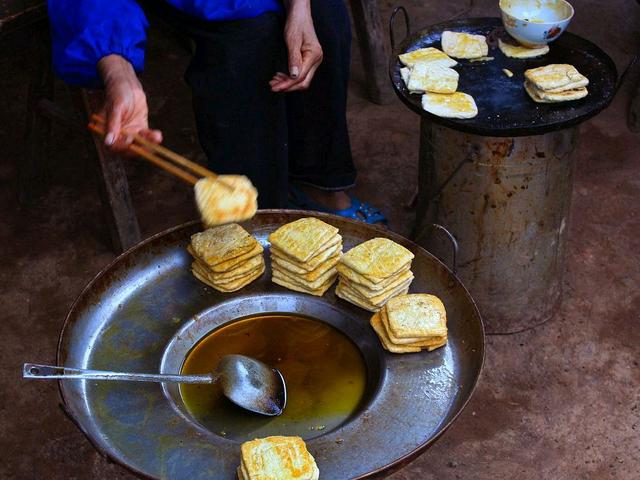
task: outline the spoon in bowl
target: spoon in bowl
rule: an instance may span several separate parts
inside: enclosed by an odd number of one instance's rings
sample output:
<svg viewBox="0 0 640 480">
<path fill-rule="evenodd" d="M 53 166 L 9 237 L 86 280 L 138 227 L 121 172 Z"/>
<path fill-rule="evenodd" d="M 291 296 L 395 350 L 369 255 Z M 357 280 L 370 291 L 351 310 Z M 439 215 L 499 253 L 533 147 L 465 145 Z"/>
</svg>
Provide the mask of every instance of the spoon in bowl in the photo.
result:
<svg viewBox="0 0 640 480">
<path fill-rule="evenodd" d="M 70 368 L 26 363 L 23 367 L 23 378 L 34 379 L 58 379 L 63 380 L 70 379 L 155 382 L 161 383 L 168 382 L 195 384 L 212 384 L 220 380 L 224 395 L 236 405 L 253 412 L 269 416 L 276 416 L 281 414 L 286 405 L 286 386 L 283 376 L 278 370 L 250 357 L 234 354 L 223 356 L 213 373 L 185 375 L 165 374 L 128 373 Z"/>
</svg>

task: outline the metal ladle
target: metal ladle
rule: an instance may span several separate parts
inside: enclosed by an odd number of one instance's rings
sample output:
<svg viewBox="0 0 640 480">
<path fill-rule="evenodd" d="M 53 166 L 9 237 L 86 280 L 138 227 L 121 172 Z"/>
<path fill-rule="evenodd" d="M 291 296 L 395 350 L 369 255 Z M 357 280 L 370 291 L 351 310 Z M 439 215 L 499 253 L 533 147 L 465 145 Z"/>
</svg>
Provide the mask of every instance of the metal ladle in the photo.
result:
<svg viewBox="0 0 640 480">
<path fill-rule="evenodd" d="M 269 416 L 276 416 L 281 414 L 286 404 L 286 386 L 283 376 L 278 370 L 250 357 L 235 354 L 222 357 L 215 371 L 209 374 L 199 374 L 187 375 L 131 373 L 91 370 L 25 363 L 23 367 L 23 378 L 34 379 L 63 379 L 106 380 L 152 382 L 172 382 L 192 384 L 212 384 L 220 380 L 224 395 L 234 403 L 241 407 L 254 412 Z"/>
</svg>

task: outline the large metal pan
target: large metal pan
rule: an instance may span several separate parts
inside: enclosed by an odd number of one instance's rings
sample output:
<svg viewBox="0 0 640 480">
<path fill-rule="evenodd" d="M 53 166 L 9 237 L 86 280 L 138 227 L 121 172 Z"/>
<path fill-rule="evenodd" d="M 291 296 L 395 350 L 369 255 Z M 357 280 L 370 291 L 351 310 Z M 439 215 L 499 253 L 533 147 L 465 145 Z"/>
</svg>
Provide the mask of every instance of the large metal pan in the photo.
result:
<svg viewBox="0 0 640 480">
<path fill-rule="evenodd" d="M 410 109 L 433 122 L 459 131 L 484 136 L 515 136 L 538 135 L 576 125 L 592 117 L 609 105 L 617 90 L 617 72 L 615 64 L 605 52 L 593 43 L 577 35 L 567 32 L 550 44 L 550 52 L 540 57 L 527 59 L 516 59 L 507 57 L 492 43 L 488 54 L 495 60 L 483 62 L 472 62 L 468 60 L 459 60 L 459 65 L 455 67 L 460 74 L 458 90 L 473 96 L 478 107 L 478 115 L 471 119 L 449 119 L 430 114 L 421 107 L 421 95 L 410 94 L 400 75 L 401 63 L 396 55 L 406 52 L 428 47 L 441 48 L 440 41 L 442 32 L 446 30 L 496 37 L 505 32 L 500 19 L 491 17 L 461 19 L 433 25 L 410 34 L 396 47 L 393 34 L 393 22 L 397 12 L 404 12 L 407 32 L 410 28 L 406 11 L 400 6 L 390 20 L 390 33 L 394 49 L 389 68 L 390 78 L 396 94 Z M 540 104 L 533 101 L 523 89 L 524 70 L 554 63 L 571 63 L 583 74 L 589 78 L 588 95 L 580 100 L 555 104 Z M 511 70 L 514 75 L 511 79 L 503 73 L 504 68 Z"/>
<path fill-rule="evenodd" d="M 198 222 L 185 224 L 154 236 L 118 257 L 85 288 L 70 310 L 59 339 L 57 364 L 84 368 L 150 372 L 167 369 L 169 353 L 181 341 L 176 332 L 205 321 L 215 326 L 237 317 L 268 311 L 303 313 L 333 324 L 352 339 L 361 351 L 367 365 L 368 385 L 362 407 L 341 426 L 308 439 L 307 443 L 325 479 L 370 478 L 402 466 L 426 449 L 451 425 L 467 403 L 478 380 L 484 357 L 484 330 L 478 310 L 465 288 L 446 266 L 422 248 L 393 233 L 339 217 L 308 212 L 265 210 L 244 225 L 268 250 L 267 235 L 285 223 L 312 214 L 340 228 L 346 249 L 377 236 L 389 237 L 415 253 L 413 292 L 431 292 L 442 298 L 448 313 L 449 345 L 436 351 L 405 355 L 387 354 L 367 324 L 371 314 L 335 297 L 332 290 L 320 298 L 294 293 L 270 282 L 269 268 L 263 277 L 234 295 L 217 293 L 196 280 L 189 271 L 190 259 L 186 249 L 190 235 L 201 228 Z M 180 400 L 158 385 L 71 380 L 59 384 L 65 409 L 98 450 L 141 476 L 154 478 L 189 479 L 233 479 L 239 460 L 239 443 L 204 429 L 175 406 Z"/>
</svg>

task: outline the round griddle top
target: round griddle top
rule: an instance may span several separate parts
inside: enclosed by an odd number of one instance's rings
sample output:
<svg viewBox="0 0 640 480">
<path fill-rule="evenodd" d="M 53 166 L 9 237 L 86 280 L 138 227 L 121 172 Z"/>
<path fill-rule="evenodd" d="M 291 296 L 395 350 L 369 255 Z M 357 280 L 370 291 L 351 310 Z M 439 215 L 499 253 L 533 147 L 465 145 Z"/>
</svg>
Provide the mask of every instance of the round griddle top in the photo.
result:
<svg viewBox="0 0 640 480">
<path fill-rule="evenodd" d="M 329 324 L 341 331 L 358 347 L 366 365 L 367 379 L 363 400 L 355 412 L 337 427 L 330 426 L 307 435 L 307 446 L 316 459 L 322 479 L 371 478 L 409 462 L 437 440 L 459 415 L 473 393 L 484 358 L 484 333 L 479 311 L 459 279 L 441 262 L 419 246 L 387 230 L 340 217 L 303 211 L 263 210 L 243 225 L 265 248 L 266 273 L 242 290 L 226 294 L 215 291 L 195 279 L 190 271 L 191 258 L 186 249 L 191 235 L 202 228 L 199 222 L 191 222 L 156 235 L 121 255 L 86 287 L 69 312 L 60 337 L 57 360 L 59 365 L 119 371 L 177 373 L 181 368 L 184 352 L 211 330 L 240 318 L 268 313 L 304 315 Z M 385 352 L 369 323 L 371 314 L 335 296 L 333 287 L 320 298 L 282 288 L 271 281 L 268 235 L 282 225 L 311 214 L 339 228 L 345 251 L 370 238 L 387 237 L 410 249 L 414 255 L 412 292 L 429 292 L 441 298 L 447 311 L 448 345 L 433 351 L 399 355 Z M 98 450 L 143 477 L 194 480 L 226 480 L 234 478 L 240 461 L 240 441 L 203 426 L 182 407 L 180 393 L 150 383 L 67 380 L 59 384 L 65 409 Z M 317 357 L 333 354 L 330 347 Z M 268 426 L 263 425 L 260 435 L 266 435 Z"/>
<path fill-rule="evenodd" d="M 401 63 L 398 58 L 398 54 L 432 46 L 441 49 L 440 39 L 443 31 L 448 30 L 495 37 L 503 32 L 501 19 L 489 17 L 458 20 L 438 24 L 411 34 L 396 49 L 390 63 L 390 76 L 394 89 L 401 100 L 412 110 L 436 123 L 464 132 L 487 136 L 515 136 L 538 135 L 575 125 L 595 115 L 609 105 L 616 91 L 617 73 L 615 65 L 609 56 L 594 44 L 576 35 L 566 32 L 557 40 L 549 44 L 550 52 L 540 57 L 528 59 L 517 59 L 506 57 L 491 41 L 488 56 L 495 58 L 490 61 L 472 62 L 468 60 L 459 60 L 455 68 L 460 74 L 458 91 L 472 95 L 478 107 L 478 115 L 471 119 L 451 119 L 438 117 L 423 110 L 421 103 L 421 94 L 410 94 L 400 75 Z M 588 96 L 579 100 L 554 104 L 542 104 L 534 102 L 523 88 L 525 70 L 554 63 L 565 63 L 574 65 L 578 71 L 589 79 Z M 504 67 L 515 74 L 510 78 L 503 73 Z"/>
</svg>

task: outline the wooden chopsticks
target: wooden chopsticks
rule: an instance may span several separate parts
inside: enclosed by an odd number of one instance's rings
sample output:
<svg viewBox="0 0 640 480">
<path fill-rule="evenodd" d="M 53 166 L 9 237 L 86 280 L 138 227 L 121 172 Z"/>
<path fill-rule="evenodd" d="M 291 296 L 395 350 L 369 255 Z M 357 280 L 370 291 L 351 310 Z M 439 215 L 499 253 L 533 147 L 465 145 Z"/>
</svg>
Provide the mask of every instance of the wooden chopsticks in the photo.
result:
<svg viewBox="0 0 640 480">
<path fill-rule="evenodd" d="M 194 185 L 198 182 L 198 178 L 195 174 L 201 177 L 211 177 L 216 179 L 217 175 L 209 170 L 162 146 L 149 141 L 137 134 L 133 134 L 133 141 L 128 148 L 133 152 L 160 168 L 188 183 Z M 88 128 L 103 137 L 106 135 L 105 128 L 105 119 L 100 115 L 92 114 Z M 172 162 L 183 167 L 183 169 L 169 162 Z"/>
</svg>

